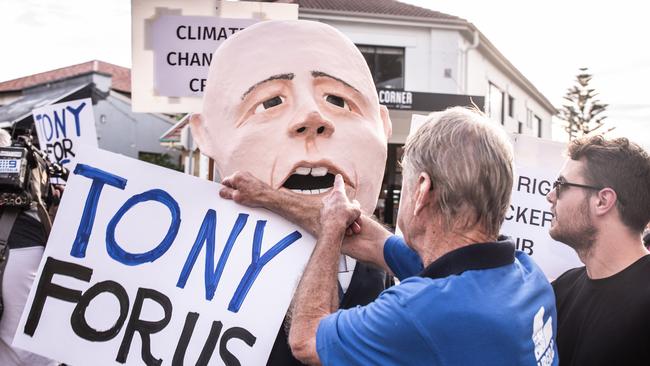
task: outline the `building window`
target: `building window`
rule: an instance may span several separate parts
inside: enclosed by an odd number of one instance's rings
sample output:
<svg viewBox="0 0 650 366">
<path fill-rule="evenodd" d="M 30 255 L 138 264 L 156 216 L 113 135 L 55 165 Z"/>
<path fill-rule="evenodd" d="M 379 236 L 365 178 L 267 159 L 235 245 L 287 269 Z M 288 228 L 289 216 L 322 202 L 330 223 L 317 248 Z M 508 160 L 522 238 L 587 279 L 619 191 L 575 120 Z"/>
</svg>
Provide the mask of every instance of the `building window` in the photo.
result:
<svg viewBox="0 0 650 366">
<path fill-rule="evenodd" d="M 513 96 L 509 95 L 508 98 L 508 115 L 509 117 L 514 118 L 514 108 L 515 100 Z"/>
<path fill-rule="evenodd" d="M 536 122 L 537 130 L 537 137 L 542 137 L 542 119 L 536 115 L 534 117 Z"/>
<path fill-rule="evenodd" d="M 520 121 L 518 121 L 518 133 L 521 134 L 523 133 L 523 123 Z"/>
<path fill-rule="evenodd" d="M 495 85 L 490 82 L 489 85 L 487 106 L 488 112 L 488 116 L 492 119 L 504 125 L 504 93 Z"/>
<path fill-rule="evenodd" d="M 404 48 L 370 46 L 364 45 L 357 46 L 363 55 L 370 69 L 375 84 L 377 88 L 381 88 L 404 89 Z"/>
<path fill-rule="evenodd" d="M 526 112 L 526 128 L 530 130 L 534 129 L 533 128 L 533 112 L 529 109 L 527 109 Z"/>
</svg>

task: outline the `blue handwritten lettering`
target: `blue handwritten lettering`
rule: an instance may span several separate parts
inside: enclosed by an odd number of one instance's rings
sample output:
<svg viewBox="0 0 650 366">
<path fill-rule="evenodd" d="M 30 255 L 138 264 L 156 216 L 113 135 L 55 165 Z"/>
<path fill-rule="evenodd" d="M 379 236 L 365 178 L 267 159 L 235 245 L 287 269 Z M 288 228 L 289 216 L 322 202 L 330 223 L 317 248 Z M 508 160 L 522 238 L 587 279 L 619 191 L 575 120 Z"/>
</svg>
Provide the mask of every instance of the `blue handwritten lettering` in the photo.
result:
<svg viewBox="0 0 650 366">
<path fill-rule="evenodd" d="M 58 111 L 53 111 L 54 115 L 54 122 L 56 137 L 58 139 L 62 137 L 58 134 L 60 130 L 63 138 L 67 137 L 66 130 L 66 115 L 65 110 L 61 110 L 60 116 L 57 112 Z"/>
<path fill-rule="evenodd" d="M 122 190 L 126 187 L 127 179 L 118 176 L 96 168 L 83 164 L 77 164 L 74 170 L 74 174 L 84 176 L 93 180 L 85 203 L 84 208 L 76 236 L 71 250 L 70 255 L 77 258 L 84 258 L 89 239 L 94 222 L 99 198 L 104 185 L 107 184 Z"/>
<path fill-rule="evenodd" d="M 147 262 L 153 262 L 165 253 L 171 246 L 177 235 L 181 222 L 179 205 L 168 193 L 160 189 L 153 189 L 133 196 L 127 200 L 110 221 L 107 227 L 106 236 L 106 246 L 108 254 L 117 261 L 126 265 L 135 266 Z M 135 205 L 147 201 L 157 201 L 167 206 L 171 213 L 171 222 L 167 233 L 161 242 L 154 248 L 149 251 L 142 253 L 131 253 L 124 250 L 115 240 L 115 228 L 125 213 Z"/>
<path fill-rule="evenodd" d="M 217 265 L 216 270 L 214 267 L 215 243 L 216 217 L 216 212 L 211 209 L 207 211 L 194 244 L 183 267 L 176 286 L 180 288 L 184 288 L 195 263 L 199 253 L 203 246 L 206 242 L 206 253 L 205 272 L 204 279 L 206 295 L 206 300 L 212 300 L 231 251 L 237 238 L 246 224 L 249 214 L 239 214 L 235 223 L 231 231 Z"/>
<path fill-rule="evenodd" d="M 86 104 L 87 103 L 83 102 L 76 108 L 74 108 L 70 106 L 67 106 L 66 109 L 73 114 L 75 120 L 76 134 L 78 136 L 80 136 L 80 114 Z"/>
<path fill-rule="evenodd" d="M 260 257 L 261 248 L 266 220 L 258 220 L 256 224 L 253 241 L 252 255 L 252 259 L 229 304 L 228 310 L 232 312 L 237 313 L 241 306 L 254 282 L 261 271 L 266 264 L 277 255 L 293 243 L 302 237 L 302 236 L 297 230 L 286 236 L 278 242 Z"/>
</svg>

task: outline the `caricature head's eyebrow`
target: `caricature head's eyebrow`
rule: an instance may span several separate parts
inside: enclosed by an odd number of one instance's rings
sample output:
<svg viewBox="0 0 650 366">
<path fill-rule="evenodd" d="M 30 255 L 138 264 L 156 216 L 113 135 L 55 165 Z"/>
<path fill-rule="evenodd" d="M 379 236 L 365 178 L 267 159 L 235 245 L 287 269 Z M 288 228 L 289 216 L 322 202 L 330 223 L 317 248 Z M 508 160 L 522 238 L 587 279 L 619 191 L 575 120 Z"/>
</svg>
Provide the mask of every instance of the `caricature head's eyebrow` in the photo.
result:
<svg viewBox="0 0 650 366">
<path fill-rule="evenodd" d="M 358 93 L 360 93 L 359 90 L 354 87 L 348 83 L 341 79 L 321 71 L 312 71 L 311 74 L 313 78 L 325 77 L 330 78 L 352 89 Z"/>
<path fill-rule="evenodd" d="M 286 73 L 284 74 L 279 74 L 271 76 L 266 79 L 259 82 L 258 82 L 252 86 L 245 92 L 243 94 L 241 98 L 242 100 L 251 92 L 257 87 L 262 84 L 270 81 L 277 80 L 291 80 L 295 77 L 293 73 Z"/>
</svg>

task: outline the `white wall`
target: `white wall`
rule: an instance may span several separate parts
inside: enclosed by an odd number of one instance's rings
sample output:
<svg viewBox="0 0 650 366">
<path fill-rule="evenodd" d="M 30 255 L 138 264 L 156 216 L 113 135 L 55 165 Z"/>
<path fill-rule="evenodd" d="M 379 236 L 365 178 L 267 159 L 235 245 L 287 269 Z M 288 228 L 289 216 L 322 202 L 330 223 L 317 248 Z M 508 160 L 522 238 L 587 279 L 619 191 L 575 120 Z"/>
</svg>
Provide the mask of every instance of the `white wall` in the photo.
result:
<svg viewBox="0 0 650 366">
<path fill-rule="evenodd" d="M 324 22 L 338 29 L 348 37 L 356 44 L 395 47 L 403 47 L 405 51 L 405 90 L 423 92 L 449 93 L 451 94 L 460 93 L 456 80 L 459 73 L 458 50 L 458 44 L 460 36 L 457 31 L 435 29 L 426 27 L 406 26 L 386 24 L 373 24 L 334 20 L 328 20 Z M 444 78 L 444 72 L 447 68 L 451 70 L 452 78 Z"/>
<path fill-rule="evenodd" d="M 542 119 L 541 137 L 551 139 L 551 114 L 534 99 L 532 95 L 520 88 L 512 77 L 502 71 L 481 53 L 480 48 L 462 52 L 463 47 L 467 47 L 471 42 L 462 37 L 458 30 L 437 28 L 424 26 L 384 23 L 380 24 L 363 22 L 362 18 L 329 18 L 319 20 L 336 28 L 346 35 L 356 44 L 395 47 L 405 47 L 405 90 L 421 92 L 477 95 L 486 97 L 487 101 L 489 82 L 493 83 L 505 93 L 504 97 L 505 127 L 508 132 L 517 132 L 519 120 L 523 123 L 522 133 L 533 136 L 538 136 L 537 123 L 533 120 L 527 124 L 527 109 Z M 402 111 L 390 111 L 395 131 L 402 131 L 410 125 L 410 114 Z M 515 101 L 514 119 L 508 116 L 508 95 L 513 96 Z M 397 134 L 389 142 L 403 143 L 401 134 Z M 445 77 L 445 69 L 451 70 L 451 77 Z M 301 17 L 316 20 L 313 16 Z M 467 62 L 467 76 L 465 72 L 465 62 Z"/>
<path fill-rule="evenodd" d="M 538 127 L 534 119 L 528 125 L 527 120 L 527 110 L 531 110 L 534 116 L 535 114 L 542 119 L 542 138 L 551 139 L 551 119 L 552 115 L 544 108 L 529 94 L 517 85 L 514 80 L 503 72 L 477 49 L 468 51 L 468 89 L 467 94 L 476 95 L 484 95 L 488 103 L 488 91 L 490 82 L 497 86 L 501 91 L 505 93 L 504 97 L 505 127 L 508 132 L 518 133 L 518 122 L 523 122 L 523 128 L 522 133 L 526 135 L 538 136 Z M 508 117 L 508 95 L 514 97 L 515 104 L 514 113 L 514 118 Z"/>
</svg>

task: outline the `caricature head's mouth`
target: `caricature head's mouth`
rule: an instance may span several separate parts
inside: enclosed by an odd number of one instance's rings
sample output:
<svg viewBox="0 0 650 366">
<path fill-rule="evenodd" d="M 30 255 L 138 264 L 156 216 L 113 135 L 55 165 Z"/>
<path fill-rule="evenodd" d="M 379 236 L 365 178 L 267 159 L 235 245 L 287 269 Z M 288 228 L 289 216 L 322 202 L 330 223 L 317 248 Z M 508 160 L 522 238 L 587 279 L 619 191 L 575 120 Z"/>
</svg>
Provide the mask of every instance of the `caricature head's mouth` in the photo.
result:
<svg viewBox="0 0 650 366">
<path fill-rule="evenodd" d="M 349 180 L 336 168 L 319 164 L 300 163 L 293 170 L 292 174 L 289 175 L 281 187 L 290 190 L 295 193 L 307 195 L 313 195 L 326 193 L 333 187 L 336 174 L 342 174 L 345 182 L 349 185 Z"/>
</svg>

